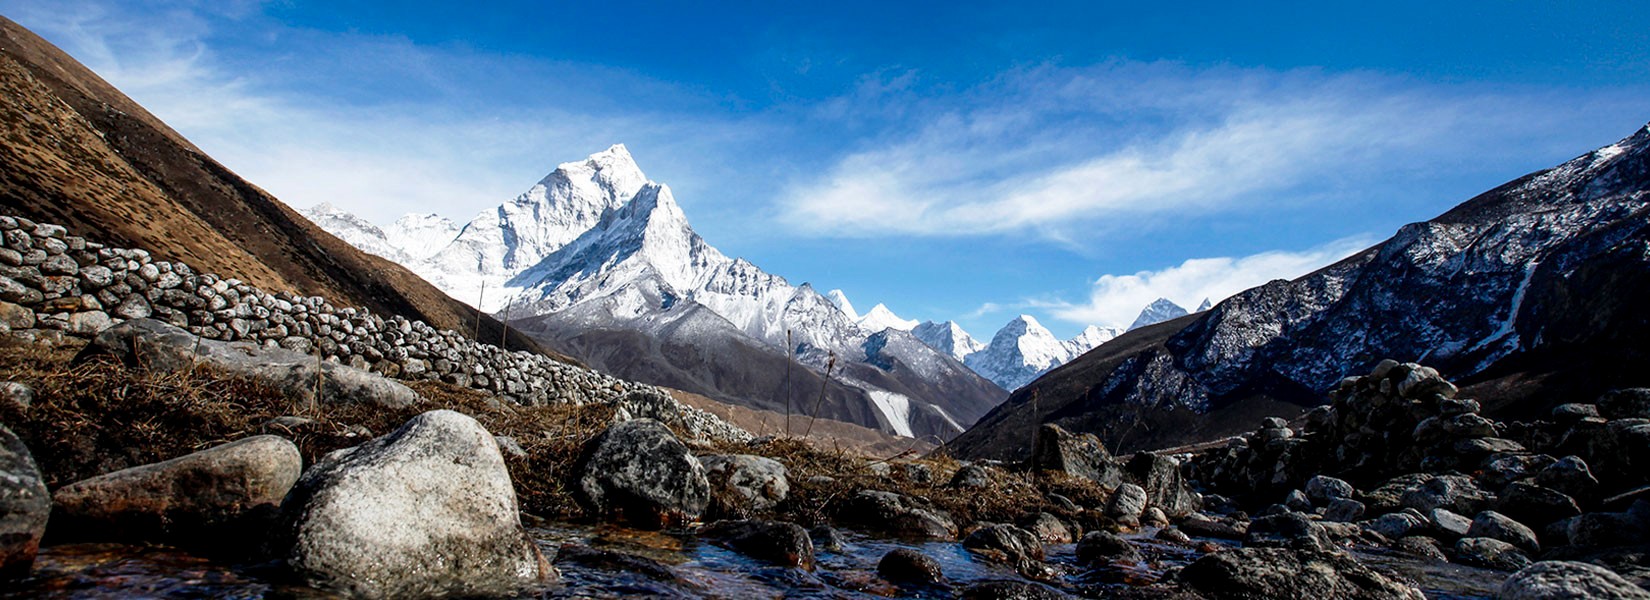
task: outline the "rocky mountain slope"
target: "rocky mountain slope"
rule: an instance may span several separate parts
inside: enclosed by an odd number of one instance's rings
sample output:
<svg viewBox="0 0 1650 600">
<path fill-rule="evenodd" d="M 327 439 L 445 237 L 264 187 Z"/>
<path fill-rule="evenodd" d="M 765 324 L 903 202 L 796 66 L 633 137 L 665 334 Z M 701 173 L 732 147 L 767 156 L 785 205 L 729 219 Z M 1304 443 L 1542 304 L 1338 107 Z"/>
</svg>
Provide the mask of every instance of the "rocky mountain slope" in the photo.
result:
<svg viewBox="0 0 1650 600">
<path fill-rule="evenodd" d="M 483 307 L 512 318 L 518 328 L 597 367 L 625 377 L 675 387 L 723 401 L 762 409 L 820 415 L 908 436 L 950 438 L 1000 400 L 1006 393 L 950 357 L 916 340 L 902 330 L 914 327 L 880 304 L 865 316 L 855 315 L 839 291 L 835 303 L 806 284 L 795 286 L 743 259 L 725 256 L 693 230 L 668 186 L 648 180 L 621 144 L 581 161 L 563 164 L 529 191 L 463 226 L 444 246 L 428 236 L 448 236 L 453 229 L 434 215 L 411 215 L 384 229 L 322 205 L 307 212 L 312 218 L 362 248 L 399 261 L 460 298 L 471 293 Z"/>
<path fill-rule="evenodd" d="M 0 126 L 7 141 L 0 148 L 0 210 L 93 233 L 105 243 L 149 249 L 162 258 L 185 261 L 203 269 L 237 274 L 244 281 L 267 290 L 324 296 L 333 302 L 366 307 L 380 314 L 397 315 L 464 332 L 480 330 L 482 338 L 497 341 L 504 332 L 500 323 L 451 298 L 399 265 L 363 252 L 317 227 L 260 189 L 235 175 L 68 55 L 10 20 L 0 18 L 0 84 L 8 101 L 0 105 Z M 510 347 L 543 350 L 523 335 L 511 335 Z"/>
<path fill-rule="evenodd" d="M 955 442 L 952 449 L 964 456 L 1022 457 L 1033 424 L 1050 420 L 1074 430 L 1094 432 L 1124 448 L 1174 444 L 1198 435 L 1222 434 L 1221 419 L 1246 423 L 1242 416 L 1263 413 L 1289 414 L 1322 402 L 1325 391 L 1347 374 L 1366 370 L 1383 358 L 1423 362 L 1468 385 L 1464 393 L 1479 397 L 1491 414 L 1532 415 L 1569 398 L 1588 398 L 1610 388 L 1645 384 L 1647 315 L 1631 302 L 1650 287 L 1650 131 L 1643 128 L 1630 137 L 1552 168 L 1522 177 L 1476 197 L 1430 221 L 1404 226 L 1391 238 L 1362 253 L 1292 281 L 1274 281 L 1231 297 L 1209 311 L 1135 330 L 1023 388 Z"/>
</svg>

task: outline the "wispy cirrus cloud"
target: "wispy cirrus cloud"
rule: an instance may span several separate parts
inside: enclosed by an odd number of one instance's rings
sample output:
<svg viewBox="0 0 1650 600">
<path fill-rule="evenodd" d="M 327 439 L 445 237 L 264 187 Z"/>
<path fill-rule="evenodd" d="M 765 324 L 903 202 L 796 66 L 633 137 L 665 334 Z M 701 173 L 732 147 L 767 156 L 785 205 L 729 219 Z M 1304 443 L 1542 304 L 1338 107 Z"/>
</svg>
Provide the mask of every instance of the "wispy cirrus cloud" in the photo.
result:
<svg viewBox="0 0 1650 600">
<path fill-rule="evenodd" d="M 1059 240 L 1098 224 L 1170 214 L 1203 214 L 1277 204 L 1280 197 L 1315 195 L 1375 181 L 1393 172 L 1448 168 L 1467 150 L 1562 138 L 1568 124 L 1588 114 L 1575 100 L 1552 91 L 1504 90 L 1430 84 L 1366 73 L 1332 75 L 1312 70 L 1279 71 L 1220 67 L 1197 69 L 1175 64 L 1118 62 L 1082 68 L 1039 68 L 1008 73 L 990 84 L 962 94 L 917 101 L 902 113 L 915 124 L 862 145 L 816 176 L 794 180 L 781 199 L 781 220 L 812 235 L 850 237 L 902 234 L 930 236 L 998 235 L 1031 232 Z M 1632 100 L 1626 93 L 1584 100 L 1622 105 Z"/>
</svg>

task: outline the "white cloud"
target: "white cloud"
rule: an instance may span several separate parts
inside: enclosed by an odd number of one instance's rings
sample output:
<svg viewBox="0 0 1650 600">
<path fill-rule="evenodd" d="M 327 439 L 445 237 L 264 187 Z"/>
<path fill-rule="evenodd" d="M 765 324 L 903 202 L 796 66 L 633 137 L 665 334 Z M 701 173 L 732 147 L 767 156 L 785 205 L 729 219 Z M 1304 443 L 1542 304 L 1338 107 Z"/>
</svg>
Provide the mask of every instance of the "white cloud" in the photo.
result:
<svg viewBox="0 0 1650 600">
<path fill-rule="evenodd" d="M 1204 214 L 1278 204 L 1281 198 L 1298 198 L 1381 183 L 1394 172 L 1450 169 L 1473 151 L 1478 159 L 1526 140 L 1551 140 L 1583 111 L 1569 109 L 1557 94 L 1440 86 L 1363 73 L 1328 75 L 1312 70 L 1280 71 L 1216 68 L 1199 70 L 1171 64 L 1119 62 L 1078 69 L 1043 68 L 1010 73 L 979 89 L 929 100 L 904 112 L 915 126 L 869 143 L 820 172 L 791 183 L 781 200 L 781 218 L 792 227 L 812 235 L 854 237 L 896 234 L 959 236 L 1034 232 L 1051 239 L 1070 239 L 1072 232 L 1151 216 Z"/>
<path fill-rule="evenodd" d="M 1360 236 L 1338 240 L 1302 251 L 1271 251 L 1243 257 L 1221 257 L 1189 259 L 1179 265 L 1155 271 L 1142 271 L 1127 275 L 1104 274 L 1095 281 L 1086 302 L 1078 304 L 1056 302 L 1039 304 L 1056 318 L 1081 325 L 1098 324 L 1103 326 L 1126 327 L 1137 317 L 1142 308 L 1158 298 L 1167 298 L 1190 310 L 1206 299 L 1217 303 L 1232 295 L 1275 279 L 1293 279 L 1363 250 L 1374 243 L 1370 238 Z"/>
</svg>

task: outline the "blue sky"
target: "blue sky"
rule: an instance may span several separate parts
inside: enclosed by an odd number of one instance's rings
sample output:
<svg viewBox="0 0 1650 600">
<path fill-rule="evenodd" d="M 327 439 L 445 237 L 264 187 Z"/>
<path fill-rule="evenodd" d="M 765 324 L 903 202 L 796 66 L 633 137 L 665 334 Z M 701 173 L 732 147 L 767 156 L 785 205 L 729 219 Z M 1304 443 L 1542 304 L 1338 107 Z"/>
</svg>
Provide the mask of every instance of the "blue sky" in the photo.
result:
<svg viewBox="0 0 1650 600">
<path fill-rule="evenodd" d="M 881 301 L 905 318 L 957 320 L 982 339 L 1023 311 L 1067 337 L 1088 323 L 1126 325 L 1149 300 L 1162 295 L 1189 306 L 1276 278 L 1302 274 L 1506 181 L 1625 137 L 1650 117 L 1650 9 L 1641 2 L 1174 3 L 935 3 L 835 2 L 812 8 L 767 1 L 711 4 L 492 2 L 484 9 L 415 2 L 116 2 L 0 0 L 0 13 L 33 29 L 93 68 L 225 164 L 296 207 L 327 201 L 381 223 L 407 212 L 437 212 L 462 221 L 523 191 L 555 166 L 623 141 L 650 177 L 670 185 L 696 229 L 717 247 L 795 281 L 844 290 L 862 311 Z"/>
</svg>

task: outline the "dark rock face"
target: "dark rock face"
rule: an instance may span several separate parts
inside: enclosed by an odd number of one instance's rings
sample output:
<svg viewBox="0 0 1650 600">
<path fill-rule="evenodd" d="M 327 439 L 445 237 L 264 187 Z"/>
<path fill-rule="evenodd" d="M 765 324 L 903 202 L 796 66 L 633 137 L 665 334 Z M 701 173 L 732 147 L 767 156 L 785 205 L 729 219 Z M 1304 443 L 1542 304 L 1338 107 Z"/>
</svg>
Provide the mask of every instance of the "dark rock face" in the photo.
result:
<svg viewBox="0 0 1650 600">
<path fill-rule="evenodd" d="M 1204 555 L 1180 573 L 1180 581 L 1210 599 L 1308 598 L 1387 599 L 1420 600 L 1424 597 L 1420 591 L 1389 579 L 1377 573 L 1345 554 L 1270 548 L 1243 548 Z"/>
<path fill-rule="evenodd" d="M 1145 490 L 1149 505 L 1161 508 L 1169 517 L 1180 517 L 1201 509 L 1201 498 L 1189 485 L 1182 475 L 1179 462 L 1171 458 L 1150 452 L 1142 452 L 1134 455 L 1125 467 L 1127 474 Z"/>
<path fill-rule="evenodd" d="M 1498 591 L 1497 598 L 1501 600 L 1562 600 L 1580 598 L 1599 600 L 1633 600 L 1650 599 L 1650 593 L 1609 570 L 1589 563 L 1562 561 L 1542 561 L 1522 569 L 1504 582 Z"/>
<path fill-rule="evenodd" d="M 638 419 L 613 425 L 586 444 L 574 472 L 579 475 L 574 497 L 591 512 L 646 528 L 658 528 L 693 519 L 703 513 L 710 501 L 710 485 L 700 461 L 663 425 L 650 419 Z"/>
<path fill-rule="evenodd" d="M 152 542 L 215 550 L 246 545 L 246 539 L 263 539 L 281 502 L 299 479 L 303 459 L 294 443 L 276 436 L 262 434 L 166 461 L 122 470 L 66 485 L 54 493 L 53 538 L 62 541 Z"/>
<path fill-rule="evenodd" d="M 988 581 L 973 584 L 963 590 L 961 600 L 1062 600 L 1070 596 L 1044 585 L 1021 581 Z"/>
<path fill-rule="evenodd" d="M 1448 377 L 1507 383 L 1484 387 L 1497 397 L 1478 397 L 1488 405 L 1517 406 L 1545 415 L 1555 402 L 1619 387 L 1646 385 L 1639 365 L 1648 357 L 1634 341 L 1648 332 L 1639 307 L 1622 299 L 1640 296 L 1650 285 L 1650 261 L 1640 249 L 1650 234 L 1650 194 L 1650 129 L 1641 129 L 1619 143 L 1490 190 L 1429 221 L 1407 225 L 1373 248 L 1293 281 L 1275 281 L 1237 294 L 1202 314 L 1156 326 L 1170 330 L 1160 344 L 1148 343 L 1145 335 L 1120 337 L 1117 352 L 1090 353 L 1025 386 L 951 445 L 960 456 L 1012 458 L 1024 450 L 1012 441 L 1029 439 L 1029 428 L 1054 420 L 1077 430 L 1103 432 L 1106 443 L 1116 443 L 1128 430 L 1127 424 L 1110 429 L 1088 415 L 1126 416 L 1122 407 L 1159 407 L 1143 419 L 1168 419 L 1171 411 L 1210 412 L 1269 400 L 1311 406 L 1346 373 L 1368 370 L 1382 357 L 1426 361 Z M 1483 422 L 1438 414 L 1443 434 L 1484 439 Z M 1412 384 L 1393 395 L 1418 397 L 1441 392 Z M 1552 373 L 1553 378 L 1518 379 L 1533 372 Z M 1374 437 L 1411 432 L 1376 429 Z M 1042 395 L 1034 410 L 1028 396 L 1039 390 Z M 1393 469 L 1413 466 L 1394 461 Z"/>
<path fill-rule="evenodd" d="M 1052 471 L 1092 480 L 1109 489 L 1115 488 L 1122 483 L 1122 473 L 1115 460 L 1100 442 L 1099 438 L 1091 434 L 1074 434 L 1054 424 L 1044 424 L 1037 432 L 1036 446 L 1031 457 L 1032 470 Z"/>
<path fill-rule="evenodd" d="M 406 407 L 417 401 L 417 394 L 405 385 L 367 371 L 316 359 L 312 356 L 282 348 L 270 348 L 249 342 L 228 342 L 202 339 L 170 324 L 151 319 L 139 319 L 119 324 L 100 333 L 79 357 L 110 356 L 130 366 L 168 372 L 190 368 L 198 363 L 272 383 L 291 397 L 303 400 L 337 403 L 364 403 L 388 407 Z M 320 398 L 316 398 L 318 381 Z"/>
<path fill-rule="evenodd" d="M 953 540 L 957 535 L 957 527 L 948 514 L 919 499 L 890 492 L 870 490 L 862 490 L 851 499 L 838 515 L 838 519 L 860 528 L 905 538 L 922 539 Z"/>
<path fill-rule="evenodd" d="M 523 528 L 510 477 L 491 434 L 471 417 L 443 409 L 420 415 L 391 433 L 355 448 L 334 452 L 305 472 L 282 506 L 286 527 L 277 543 L 281 557 L 312 585 L 366 598 L 504 596 L 556 577 Z"/>
<path fill-rule="evenodd" d="M 700 535 L 722 546 L 754 558 L 783 566 L 812 569 L 814 564 L 814 547 L 808 532 L 799 525 L 786 522 L 744 520 L 740 521 L 717 521 L 700 530 Z"/>
<path fill-rule="evenodd" d="M 19 438 L 0 423 L 0 581 L 25 577 L 31 569 L 51 511 L 52 501 L 40 472 L 29 451 Z"/>
<path fill-rule="evenodd" d="M 877 570 L 879 575 L 889 581 L 897 583 L 913 583 L 921 585 L 938 585 L 946 580 L 939 562 L 932 558 L 918 551 L 906 548 L 898 548 L 887 553 L 879 561 Z"/>
<path fill-rule="evenodd" d="M 1597 415 L 1610 419 L 1643 418 L 1650 418 L 1650 388 L 1636 388 L 1614 390 L 1603 395 L 1597 401 Z"/>
</svg>

